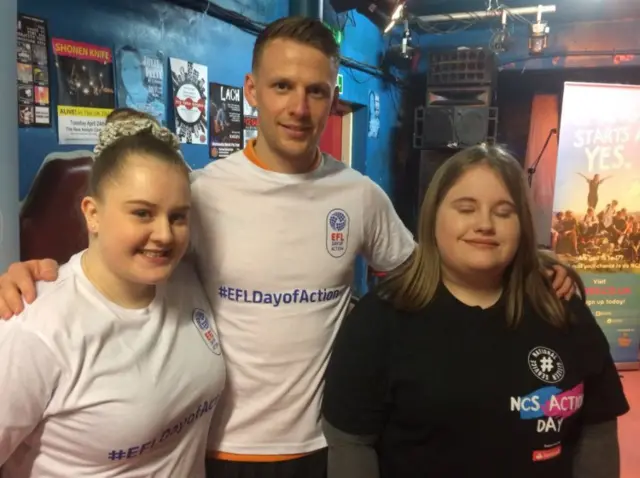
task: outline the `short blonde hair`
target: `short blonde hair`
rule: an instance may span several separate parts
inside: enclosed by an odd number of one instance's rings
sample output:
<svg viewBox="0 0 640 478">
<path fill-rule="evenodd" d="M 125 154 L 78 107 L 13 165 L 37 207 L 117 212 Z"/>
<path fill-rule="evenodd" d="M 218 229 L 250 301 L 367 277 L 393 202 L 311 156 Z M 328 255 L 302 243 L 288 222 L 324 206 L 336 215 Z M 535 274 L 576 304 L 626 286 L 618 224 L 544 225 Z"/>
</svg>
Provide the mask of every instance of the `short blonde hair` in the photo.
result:
<svg viewBox="0 0 640 478">
<path fill-rule="evenodd" d="M 269 43 L 277 39 L 290 40 L 312 47 L 320 51 L 334 62 L 336 66 L 340 63 L 340 55 L 339 46 L 334 37 L 330 29 L 319 19 L 303 16 L 291 16 L 278 19 L 266 26 L 258 36 L 253 49 L 252 68 L 253 72 L 257 73 L 264 50 Z"/>
</svg>

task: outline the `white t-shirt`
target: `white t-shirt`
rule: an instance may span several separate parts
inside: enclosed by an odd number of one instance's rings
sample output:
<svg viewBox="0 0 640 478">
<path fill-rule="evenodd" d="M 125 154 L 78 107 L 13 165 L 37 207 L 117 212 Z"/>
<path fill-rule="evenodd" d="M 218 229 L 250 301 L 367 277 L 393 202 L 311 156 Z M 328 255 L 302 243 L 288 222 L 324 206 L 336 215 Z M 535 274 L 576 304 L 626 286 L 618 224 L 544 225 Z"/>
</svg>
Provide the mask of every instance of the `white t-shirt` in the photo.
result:
<svg viewBox="0 0 640 478">
<path fill-rule="evenodd" d="M 2 478 L 40 477 L 45 478 L 150 478 L 204 478 L 205 448 L 210 421 L 225 381 L 225 369 L 209 305 L 194 271 L 187 265 L 180 265 L 166 285 L 158 287 L 155 299 L 146 309 L 126 310 L 108 301 L 87 279 L 82 270 L 79 253 L 62 267 L 56 282 L 38 283 L 38 299 L 14 320 L 0 322 L 0 385 L 4 398 L 0 402 L 0 463 L 4 463 Z"/>
<path fill-rule="evenodd" d="M 227 365 L 227 386 L 212 424 L 209 449 L 228 453 L 264 455 L 305 453 L 327 446 L 319 424 L 323 376 L 335 335 L 349 304 L 356 256 L 361 253 L 375 270 L 388 271 L 400 266 L 414 250 L 414 240 L 397 215 L 387 195 L 370 179 L 325 154 L 318 169 L 308 174 L 289 175 L 266 171 L 249 161 L 242 151 L 222 159 L 193 174 L 192 190 L 194 202 L 193 244 L 206 291 L 213 307 Z"/>
</svg>

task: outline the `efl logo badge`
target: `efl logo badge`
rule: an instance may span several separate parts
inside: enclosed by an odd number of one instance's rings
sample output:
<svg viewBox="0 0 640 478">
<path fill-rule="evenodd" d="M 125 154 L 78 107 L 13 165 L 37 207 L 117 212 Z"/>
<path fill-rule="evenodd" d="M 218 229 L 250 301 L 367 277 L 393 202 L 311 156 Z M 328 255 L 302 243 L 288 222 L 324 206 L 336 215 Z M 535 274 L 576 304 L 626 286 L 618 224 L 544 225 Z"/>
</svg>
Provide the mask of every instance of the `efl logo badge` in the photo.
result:
<svg viewBox="0 0 640 478">
<path fill-rule="evenodd" d="M 544 382 L 552 384 L 560 382 L 564 378 L 565 372 L 565 367 L 559 355 L 554 351 L 546 347 L 538 346 L 530 351 L 528 357 L 528 364 L 531 371 L 538 379 Z"/>
<path fill-rule="evenodd" d="M 192 319 L 198 331 L 208 347 L 214 354 L 219 355 L 221 354 L 220 345 L 212 326 L 211 323 L 203 310 L 199 309 L 194 309 Z"/>
<path fill-rule="evenodd" d="M 327 214 L 326 235 L 326 245 L 328 253 L 333 257 L 336 258 L 342 257 L 346 252 L 348 243 L 349 227 L 349 217 L 345 211 L 341 209 L 333 209 Z"/>
</svg>

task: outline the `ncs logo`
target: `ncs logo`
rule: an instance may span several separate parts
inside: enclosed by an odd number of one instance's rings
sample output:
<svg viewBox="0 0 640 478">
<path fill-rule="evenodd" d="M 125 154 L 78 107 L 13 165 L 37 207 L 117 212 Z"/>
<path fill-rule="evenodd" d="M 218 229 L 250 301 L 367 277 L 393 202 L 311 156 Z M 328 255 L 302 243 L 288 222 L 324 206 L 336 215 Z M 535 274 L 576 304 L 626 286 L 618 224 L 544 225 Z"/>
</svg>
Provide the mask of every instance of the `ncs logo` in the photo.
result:
<svg viewBox="0 0 640 478">
<path fill-rule="evenodd" d="M 584 398 L 584 385 L 581 383 L 573 388 L 564 392 L 557 387 L 553 386 L 544 387 L 522 397 L 511 397 L 510 404 L 510 408 L 512 412 L 519 412 L 521 420 L 535 420 L 535 428 L 538 433 L 560 433 L 565 418 L 572 416 L 582 407 Z"/>
<path fill-rule="evenodd" d="M 564 392 L 560 389 L 554 386 L 550 386 L 544 387 L 522 397 L 511 397 L 510 404 L 511 411 L 516 411 L 520 413 L 520 419 L 527 420 L 546 417 L 562 418 L 566 418 L 573 415 L 582 407 L 584 398 L 584 385 L 581 383 L 573 388 Z"/>
</svg>

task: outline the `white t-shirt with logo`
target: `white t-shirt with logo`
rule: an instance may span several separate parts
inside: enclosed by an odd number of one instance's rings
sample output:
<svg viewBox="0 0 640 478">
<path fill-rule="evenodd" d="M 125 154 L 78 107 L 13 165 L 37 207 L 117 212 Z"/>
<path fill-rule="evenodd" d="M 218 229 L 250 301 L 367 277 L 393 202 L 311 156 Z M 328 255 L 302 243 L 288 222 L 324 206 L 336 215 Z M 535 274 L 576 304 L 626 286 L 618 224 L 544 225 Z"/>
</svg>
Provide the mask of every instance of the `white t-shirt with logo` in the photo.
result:
<svg viewBox="0 0 640 478">
<path fill-rule="evenodd" d="M 231 453 L 263 455 L 305 453 L 327 446 L 319 422 L 323 376 L 335 335 L 349 304 L 356 256 L 361 253 L 375 270 L 388 271 L 400 266 L 414 251 L 414 240 L 397 215 L 387 195 L 373 181 L 325 154 L 320 166 L 312 173 L 291 175 L 266 171 L 249 161 L 243 152 L 238 152 L 195 173 L 193 179 L 194 219 L 193 244 L 205 288 L 213 307 L 227 365 L 227 386 L 212 424 L 209 450 Z"/>
<path fill-rule="evenodd" d="M 57 281 L 38 284 L 38 299 L 15 319 L 0 322 L 0 388 L 4 396 L 0 403 L 0 462 L 3 466 L 3 478 L 41 477 L 45 478 L 150 478 L 204 478 L 205 448 L 210 421 L 225 381 L 225 369 L 210 307 L 194 271 L 187 265 L 181 264 L 167 283 L 158 287 L 155 299 L 146 309 L 126 310 L 112 303 L 96 290 L 83 273 L 79 253 L 61 268 Z"/>
</svg>

